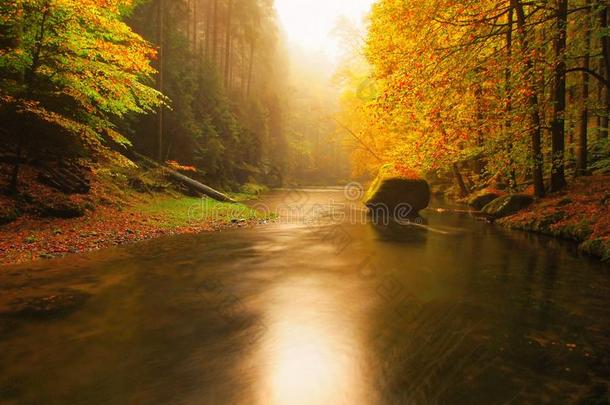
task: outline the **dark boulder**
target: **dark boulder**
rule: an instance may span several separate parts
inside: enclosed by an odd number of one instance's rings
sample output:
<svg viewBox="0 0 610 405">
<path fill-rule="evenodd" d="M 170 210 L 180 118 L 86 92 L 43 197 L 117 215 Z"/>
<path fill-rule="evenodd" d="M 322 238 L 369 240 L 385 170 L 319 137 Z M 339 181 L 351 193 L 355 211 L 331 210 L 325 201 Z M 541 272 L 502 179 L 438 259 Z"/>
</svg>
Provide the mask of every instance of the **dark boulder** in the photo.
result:
<svg viewBox="0 0 610 405">
<path fill-rule="evenodd" d="M 89 172 L 85 169 L 76 164 L 68 162 L 62 162 L 58 167 L 48 167 L 44 169 L 39 173 L 38 178 L 39 182 L 66 194 L 86 194 L 90 192 L 91 188 L 89 177 Z"/>
<path fill-rule="evenodd" d="M 489 216 L 497 219 L 513 215 L 526 208 L 534 202 L 534 198 L 532 196 L 524 194 L 514 194 L 501 197 L 494 200 L 485 206 L 482 211 Z"/>
<path fill-rule="evenodd" d="M 426 180 L 419 178 L 408 178 L 397 173 L 392 168 L 386 167 L 381 169 L 377 178 L 371 186 L 364 199 L 364 203 L 372 212 L 377 213 L 382 210 L 384 215 L 388 215 L 392 217 L 405 218 L 417 216 L 418 212 L 428 206 L 431 198 L 431 192 L 430 187 Z"/>
<path fill-rule="evenodd" d="M 19 211 L 16 209 L 12 207 L 4 207 L 0 206 L 0 225 L 4 225 L 12 222 L 16 220 L 19 216 Z"/>
<path fill-rule="evenodd" d="M 42 217 L 70 219 L 71 218 L 78 218 L 84 216 L 86 211 L 84 206 L 71 201 L 67 199 L 57 199 L 50 201 L 46 201 L 39 204 L 38 210 Z"/>
<path fill-rule="evenodd" d="M 502 196 L 500 194 L 491 192 L 484 192 L 486 193 L 481 193 L 472 197 L 468 201 L 468 205 L 479 211 L 483 209 L 487 205 Z"/>
</svg>

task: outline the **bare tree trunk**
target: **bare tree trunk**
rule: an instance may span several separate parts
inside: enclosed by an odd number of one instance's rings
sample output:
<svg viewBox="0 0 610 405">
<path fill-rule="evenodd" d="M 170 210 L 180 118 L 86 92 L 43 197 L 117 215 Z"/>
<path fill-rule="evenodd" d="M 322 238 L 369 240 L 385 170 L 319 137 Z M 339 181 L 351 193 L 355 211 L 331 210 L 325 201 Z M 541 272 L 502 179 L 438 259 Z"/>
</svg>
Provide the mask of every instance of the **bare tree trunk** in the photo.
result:
<svg viewBox="0 0 610 405">
<path fill-rule="evenodd" d="M 164 87 L 164 10 L 164 0 L 159 0 L 157 12 L 157 24 L 158 22 L 157 33 L 159 46 L 158 61 L 158 90 L 163 93 Z M 159 163 L 163 161 L 163 138 L 164 133 L 163 129 L 164 121 L 164 112 L 163 105 L 160 105 L 158 111 L 158 151 L 157 155 Z"/>
<path fill-rule="evenodd" d="M 229 89 L 230 85 L 230 68 L 231 60 L 230 62 L 231 53 L 232 15 L 233 4 L 233 0 L 228 0 L 227 21 L 226 28 L 225 51 L 225 59 L 224 61 L 225 65 L 224 70 L 225 88 Z"/>
<path fill-rule="evenodd" d="M 582 76 L 582 88 L 581 92 L 582 100 L 579 126 L 578 141 L 576 160 L 576 175 L 584 175 L 587 173 L 588 159 L 588 130 L 589 112 L 588 108 L 589 94 L 589 74 L 583 71 Z M 584 67 L 587 71 L 590 67 L 591 30 L 590 25 L 590 18 L 587 18 L 585 22 L 585 44 Z M 586 6 L 591 5 L 590 0 L 586 0 Z"/>
<path fill-rule="evenodd" d="M 198 16 L 199 9 L 198 5 L 200 0 L 194 0 L 193 13 L 193 40 L 192 38 L 193 46 L 193 50 L 196 54 L 198 51 L 198 30 L 199 20 L 198 22 L 199 14 Z"/>
<path fill-rule="evenodd" d="M 459 188 L 460 189 L 461 197 L 465 197 L 469 194 L 469 190 L 466 186 L 458 166 L 457 164 L 453 164 L 452 167 L 453 173 Z"/>
<path fill-rule="evenodd" d="M 211 40 L 211 27 L 213 11 L 213 4 L 212 0 L 207 0 L 207 8 L 205 25 L 205 54 L 206 60 L 210 60 Z"/>
<path fill-rule="evenodd" d="M 482 148 L 484 141 L 484 135 L 483 130 L 484 124 L 483 101 L 483 91 L 481 73 L 481 69 L 477 69 L 476 73 L 480 80 L 475 81 L 477 82 L 474 92 L 476 103 L 476 119 L 477 123 L 476 136 L 476 143 L 477 147 Z M 485 164 L 484 163 L 484 157 L 481 155 L 475 159 L 475 173 L 480 176 L 483 174 Z"/>
<path fill-rule="evenodd" d="M 192 21 L 191 17 L 192 3 L 193 0 L 188 0 L 186 1 L 187 11 L 186 20 L 186 24 L 187 34 L 186 32 L 187 44 L 188 48 L 190 51 L 192 45 L 191 40 L 191 27 Z"/>
<path fill-rule="evenodd" d="M 19 188 L 19 176 L 21 165 L 23 145 L 24 141 L 24 135 L 20 132 L 18 137 L 16 149 L 16 157 L 11 176 L 11 180 L 9 186 L 9 193 L 17 193 Z"/>
<path fill-rule="evenodd" d="M 508 16 L 508 24 L 506 36 L 507 62 L 507 66 L 505 70 L 505 91 L 506 95 L 505 116 L 506 114 L 505 125 L 506 139 L 510 139 L 512 135 L 512 82 L 512 73 L 511 69 L 512 63 L 513 30 L 514 18 L 514 11 L 512 5 L 509 5 Z M 511 190 L 515 188 L 517 184 L 516 175 L 512 155 L 512 142 L 508 142 L 508 153 L 511 164 L 510 176 L 511 178 L 510 184 Z"/>
<path fill-rule="evenodd" d="M 567 45 L 567 25 L 568 9 L 567 0 L 557 0 L 556 21 L 556 29 L 554 41 L 555 55 L 556 64 L 554 74 L 554 102 L 552 128 L 552 158 L 551 191 L 561 191 L 566 186 L 565 173 L 565 124 L 566 102 L 566 69 L 565 53 Z"/>
<path fill-rule="evenodd" d="M 247 87 L 246 94 L 249 98 L 251 92 L 252 80 L 253 70 L 255 51 L 255 47 L 256 39 L 252 37 L 250 52 L 250 54 L 248 72 Z"/>
<path fill-rule="evenodd" d="M 602 114 L 599 110 L 599 106 L 603 101 L 605 96 L 604 93 L 605 89 L 605 85 L 600 82 L 601 81 L 597 81 L 597 98 L 596 103 L 597 126 L 597 134 L 598 138 L 603 138 L 603 121 Z M 599 72 L 604 76 L 604 63 L 603 59 L 599 59 L 598 66 Z"/>
<path fill-rule="evenodd" d="M 604 75 L 607 81 L 610 79 L 610 38 L 608 32 L 608 9 L 605 0 L 600 0 L 600 20 L 601 28 L 603 33 L 601 37 L 602 54 L 605 68 Z M 605 99 L 605 108 L 601 119 L 600 138 L 608 138 L 610 111 L 610 89 L 606 88 L 604 89 Z"/>
<path fill-rule="evenodd" d="M 212 47 L 212 59 L 216 62 L 217 62 L 218 52 L 217 53 L 218 47 L 218 4 L 219 0 L 214 0 L 213 22 Z"/>
</svg>

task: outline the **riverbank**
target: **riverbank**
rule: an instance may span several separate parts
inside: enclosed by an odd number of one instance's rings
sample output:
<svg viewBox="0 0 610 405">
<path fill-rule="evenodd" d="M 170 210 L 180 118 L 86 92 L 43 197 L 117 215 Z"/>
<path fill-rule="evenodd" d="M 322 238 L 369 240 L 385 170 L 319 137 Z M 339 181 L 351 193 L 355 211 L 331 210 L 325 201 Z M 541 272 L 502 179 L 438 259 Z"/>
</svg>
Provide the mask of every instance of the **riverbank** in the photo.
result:
<svg viewBox="0 0 610 405">
<path fill-rule="evenodd" d="M 573 179 L 565 191 L 552 194 L 536 201 L 527 209 L 520 212 L 515 215 L 501 219 L 497 223 L 512 229 L 520 230 L 542 234 L 576 242 L 581 252 L 598 258 L 606 262 L 610 262 L 610 174 L 598 174 L 591 176 Z"/>
<path fill-rule="evenodd" d="M 21 187 L 19 194 L 10 196 L 0 194 L 0 265 L 19 264 L 37 260 L 56 258 L 71 254 L 88 252 L 112 246 L 126 244 L 167 235 L 207 232 L 247 226 L 269 220 L 268 216 L 242 204 L 223 203 L 207 198 L 185 196 L 183 189 L 167 182 L 162 172 L 155 170 L 144 170 L 137 167 L 121 167 L 104 165 L 89 168 L 90 189 L 87 193 L 66 195 L 39 181 L 40 169 L 29 166 L 23 168 L 20 180 Z M 233 199 L 241 201 L 255 198 L 259 190 L 250 191 L 246 186 L 243 194 L 232 194 Z M 1 170 L 0 184 L 6 184 L 7 170 Z"/>
<path fill-rule="evenodd" d="M 50 259 L 76 253 L 83 253 L 117 245 L 121 245 L 168 235 L 220 231 L 225 229 L 250 226 L 268 220 L 264 215 L 241 204 L 220 203 L 207 198 L 200 198 L 158 195 L 138 201 L 134 199 L 133 205 L 123 208 L 101 206 L 79 218 L 66 219 L 54 218 L 44 219 L 29 215 L 23 216 L 11 223 L 0 227 L 0 265 L 17 264 L 43 259 Z"/>
</svg>

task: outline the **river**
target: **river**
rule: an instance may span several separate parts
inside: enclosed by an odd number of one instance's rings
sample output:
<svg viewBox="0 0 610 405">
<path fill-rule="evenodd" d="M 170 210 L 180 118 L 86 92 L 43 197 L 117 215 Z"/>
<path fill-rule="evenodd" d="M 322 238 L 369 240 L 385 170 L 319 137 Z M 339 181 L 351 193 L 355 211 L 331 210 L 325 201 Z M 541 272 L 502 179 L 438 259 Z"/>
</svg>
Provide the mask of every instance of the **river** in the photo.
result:
<svg viewBox="0 0 610 405">
<path fill-rule="evenodd" d="M 278 220 L 270 224 L 215 233 L 170 237 L 63 259 L 0 269 L 2 294 L 84 294 L 75 308 L 47 317 L 24 314 L 0 317 L 0 403 L 55 404 L 409 404 L 608 403 L 610 374 L 610 274 L 606 265 L 577 256 L 572 245 L 475 221 L 468 213 L 428 210 L 410 224 L 371 224 L 362 213 L 361 208 L 339 189 L 275 191 L 255 204 L 280 212 Z"/>
</svg>

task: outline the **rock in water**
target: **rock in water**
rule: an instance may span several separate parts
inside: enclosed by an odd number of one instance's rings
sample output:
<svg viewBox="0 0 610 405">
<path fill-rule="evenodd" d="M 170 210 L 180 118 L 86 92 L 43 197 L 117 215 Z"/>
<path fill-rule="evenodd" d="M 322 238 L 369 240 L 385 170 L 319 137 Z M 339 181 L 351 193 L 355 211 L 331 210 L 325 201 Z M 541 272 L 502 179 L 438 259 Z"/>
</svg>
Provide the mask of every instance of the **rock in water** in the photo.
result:
<svg viewBox="0 0 610 405">
<path fill-rule="evenodd" d="M 526 208 L 531 205 L 534 201 L 533 197 L 525 194 L 513 194 L 511 195 L 507 195 L 496 199 L 484 207 L 482 211 L 486 214 L 497 219 L 513 215 Z"/>
<path fill-rule="evenodd" d="M 380 171 L 378 176 L 369 189 L 365 196 L 364 203 L 371 211 L 376 212 L 384 210 L 385 214 L 393 217 L 404 218 L 413 217 L 417 216 L 418 212 L 428 206 L 430 201 L 431 195 L 430 186 L 424 179 L 413 176 L 406 176 L 399 173 L 390 166 L 384 166 Z"/>
<path fill-rule="evenodd" d="M 486 205 L 502 196 L 498 193 L 488 192 L 485 193 L 479 194 L 469 199 L 468 204 L 477 210 L 482 210 Z"/>
</svg>

